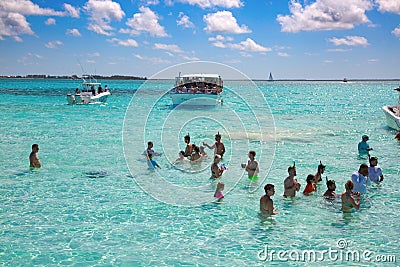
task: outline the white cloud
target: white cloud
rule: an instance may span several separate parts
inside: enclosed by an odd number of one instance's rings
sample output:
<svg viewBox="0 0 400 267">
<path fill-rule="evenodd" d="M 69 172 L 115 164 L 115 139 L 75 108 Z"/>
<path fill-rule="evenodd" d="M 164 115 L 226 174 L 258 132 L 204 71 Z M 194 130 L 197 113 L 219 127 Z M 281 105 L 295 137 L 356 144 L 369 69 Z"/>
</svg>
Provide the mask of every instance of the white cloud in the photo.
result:
<svg viewBox="0 0 400 267">
<path fill-rule="evenodd" d="M 252 55 L 246 52 L 241 51 L 240 54 L 242 57 L 250 58 L 253 57 Z"/>
<path fill-rule="evenodd" d="M 187 61 L 199 61 L 200 59 L 198 57 L 192 56 L 193 57 L 189 56 L 183 56 L 182 58 Z"/>
<path fill-rule="evenodd" d="M 336 30 L 351 29 L 358 24 L 371 23 L 366 15 L 366 11 L 371 10 L 373 6 L 371 0 L 348 0 L 344 1 L 330 0 L 317 0 L 311 4 L 304 7 L 298 2 L 292 0 L 289 7 L 290 9 L 291 15 L 278 15 L 277 20 L 281 25 L 281 32 L 288 32 L 310 31 L 325 30 Z"/>
<path fill-rule="evenodd" d="M 251 52 L 267 52 L 272 51 L 272 49 L 260 45 L 250 38 L 247 38 L 246 40 L 239 43 L 232 43 L 233 39 L 233 38 L 229 37 L 225 37 L 221 35 L 217 35 L 216 37 L 211 37 L 207 39 L 216 47 L 223 48 L 229 48 L 242 51 Z"/>
<path fill-rule="evenodd" d="M 75 29 L 67 29 L 66 31 L 66 35 L 74 36 L 76 37 L 81 36 L 81 34 L 78 29 L 74 28 Z"/>
<path fill-rule="evenodd" d="M 100 57 L 100 53 L 98 52 L 93 52 L 95 53 L 92 53 L 86 54 L 90 57 Z"/>
<path fill-rule="evenodd" d="M 133 55 L 138 59 L 140 60 L 147 61 L 148 61 L 154 64 L 167 64 L 172 63 L 168 60 L 166 60 L 156 57 L 150 57 L 144 56 L 137 54 Z"/>
<path fill-rule="evenodd" d="M 196 5 L 202 8 L 220 7 L 227 8 L 239 8 L 243 6 L 243 3 L 239 0 L 177 0 L 182 3 L 186 3 L 192 5 Z"/>
<path fill-rule="evenodd" d="M 92 31 L 96 32 L 96 33 L 108 36 L 112 35 L 111 31 L 115 29 L 109 25 L 113 21 L 120 21 L 125 15 L 124 11 L 121 8 L 120 4 L 111 0 L 89 0 L 83 7 L 85 11 L 89 16 L 89 23 L 87 28 Z"/>
<path fill-rule="evenodd" d="M 379 59 L 368 59 L 368 63 L 372 63 L 379 62 Z"/>
<path fill-rule="evenodd" d="M 336 49 L 327 49 L 327 52 L 348 52 L 353 50 L 351 49 L 342 49 L 338 48 Z"/>
<path fill-rule="evenodd" d="M 35 34 L 27 21 L 26 16 L 73 16 L 73 12 L 71 12 L 72 6 L 65 4 L 64 7 L 67 11 L 56 11 L 52 9 L 48 8 L 42 8 L 38 5 L 34 3 L 30 0 L 4 0 L 0 2 L 0 40 L 4 40 L 3 36 L 8 36 L 12 37 L 16 41 L 21 42 L 22 40 L 20 36 L 24 34 L 31 35 Z M 51 23 L 51 21 L 47 20 Z"/>
<path fill-rule="evenodd" d="M 180 12 L 178 18 L 179 20 L 176 21 L 178 26 L 182 26 L 184 28 L 194 28 L 194 24 L 191 22 L 189 17 L 182 12 Z"/>
<path fill-rule="evenodd" d="M 152 36 L 161 37 L 165 37 L 169 35 L 164 31 L 164 27 L 159 24 L 158 21 L 159 18 L 157 14 L 153 12 L 150 8 L 141 6 L 138 10 L 142 13 L 137 13 L 132 16 L 134 17 L 127 20 L 126 24 L 132 29 L 124 29 L 119 32 L 128 33 L 133 35 L 137 35 L 141 32 L 148 32 Z"/>
<path fill-rule="evenodd" d="M 56 20 L 53 18 L 48 18 L 45 22 L 46 25 L 56 25 Z"/>
<path fill-rule="evenodd" d="M 56 41 L 52 41 L 47 43 L 46 45 L 45 43 L 45 47 L 52 49 L 58 48 L 60 46 L 64 44 L 61 41 L 57 40 Z"/>
<path fill-rule="evenodd" d="M 369 45 L 368 41 L 365 37 L 357 36 L 347 36 L 344 38 L 336 38 L 336 37 L 328 39 L 328 40 L 336 46 L 342 45 L 353 46 L 365 46 Z"/>
<path fill-rule="evenodd" d="M 289 54 L 285 52 L 278 52 L 277 55 L 281 57 L 289 57 Z"/>
<path fill-rule="evenodd" d="M 79 8 L 76 8 L 69 4 L 65 3 L 63 4 L 64 8 L 69 15 L 71 17 L 75 18 L 79 18 L 80 14 L 80 12 Z"/>
<path fill-rule="evenodd" d="M 155 49 L 160 50 L 164 50 L 176 53 L 181 53 L 183 52 L 179 46 L 177 45 L 166 45 L 168 44 L 155 43 L 153 47 Z"/>
<path fill-rule="evenodd" d="M 143 4 L 147 6 L 150 5 L 157 5 L 159 4 L 159 0 L 142 0 L 140 1 L 144 3 Z"/>
<path fill-rule="evenodd" d="M 204 14 L 203 19 L 207 26 L 204 29 L 205 31 L 210 32 L 233 33 L 234 34 L 251 33 L 251 30 L 245 25 L 239 26 L 236 19 L 232 14 L 231 12 L 227 11 L 218 11 L 218 12 L 210 14 L 205 15 Z"/>
<path fill-rule="evenodd" d="M 397 37 L 399 37 L 400 39 L 400 25 L 394 29 L 391 33 Z"/>
<path fill-rule="evenodd" d="M 246 40 L 241 42 L 237 44 L 229 44 L 228 46 L 233 49 L 244 51 L 253 52 L 266 52 L 271 51 L 271 49 L 260 45 L 254 42 L 252 39 L 248 38 Z"/>
<path fill-rule="evenodd" d="M 379 11 L 382 12 L 388 12 L 398 14 L 400 14 L 400 1 L 396 0 L 375 0 L 379 7 L 378 8 Z"/>
<path fill-rule="evenodd" d="M 113 39 L 106 40 L 113 43 L 116 43 L 121 46 L 130 47 L 138 47 L 138 43 L 134 40 L 132 39 L 122 40 L 115 38 L 111 38 Z"/>
</svg>

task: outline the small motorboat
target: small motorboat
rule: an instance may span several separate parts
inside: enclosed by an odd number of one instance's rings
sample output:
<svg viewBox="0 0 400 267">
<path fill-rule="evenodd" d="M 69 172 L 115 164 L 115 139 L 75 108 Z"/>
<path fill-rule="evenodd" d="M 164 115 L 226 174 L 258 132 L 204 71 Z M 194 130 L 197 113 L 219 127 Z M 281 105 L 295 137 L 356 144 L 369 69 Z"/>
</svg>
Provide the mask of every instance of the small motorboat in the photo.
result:
<svg viewBox="0 0 400 267">
<path fill-rule="evenodd" d="M 398 131 L 400 131 L 400 85 L 399 87 L 394 89 L 396 91 L 399 93 L 399 97 L 397 105 L 391 105 L 393 106 L 386 105 L 388 106 L 383 106 L 382 109 L 386 117 L 386 120 L 389 127 L 394 129 Z"/>
</svg>

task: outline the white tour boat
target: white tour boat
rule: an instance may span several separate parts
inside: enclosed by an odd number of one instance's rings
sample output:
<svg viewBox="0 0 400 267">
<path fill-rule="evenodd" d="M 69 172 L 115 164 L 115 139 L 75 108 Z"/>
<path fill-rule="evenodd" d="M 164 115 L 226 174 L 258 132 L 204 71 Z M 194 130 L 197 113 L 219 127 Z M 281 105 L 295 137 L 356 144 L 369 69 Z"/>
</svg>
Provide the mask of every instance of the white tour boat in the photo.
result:
<svg viewBox="0 0 400 267">
<path fill-rule="evenodd" d="M 221 102 L 221 96 L 223 89 L 223 82 L 221 76 L 217 74 L 193 74 L 181 75 L 179 72 L 179 76 L 175 78 L 175 84 L 173 88 L 169 91 L 174 106 L 180 105 L 199 106 L 215 106 L 216 104 Z"/>
<path fill-rule="evenodd" d="M 67 97 L 68 104 L 100 104 L 106 102 L 109 95 L 112 95 L 106 85 L 104 89 L 101 87 L 101 83 L 96 80 L 93 76 L 89 75 L 83 75 L 81 79 L 82 79 L 82 87 L 80 91 L 79 88 L 76 89 L 74 94 L 68 94 Z"/>
<path fill-rule="evenodd" d="M 399 91 L 399 97 L 397 105 L 387 106 L 382 107 L 384 114 L 385 112 L 386 119 L 388 126 L 398 131 L 400 131 L 400 87 L 395 89 L 398 93 Z"/>
</svg>

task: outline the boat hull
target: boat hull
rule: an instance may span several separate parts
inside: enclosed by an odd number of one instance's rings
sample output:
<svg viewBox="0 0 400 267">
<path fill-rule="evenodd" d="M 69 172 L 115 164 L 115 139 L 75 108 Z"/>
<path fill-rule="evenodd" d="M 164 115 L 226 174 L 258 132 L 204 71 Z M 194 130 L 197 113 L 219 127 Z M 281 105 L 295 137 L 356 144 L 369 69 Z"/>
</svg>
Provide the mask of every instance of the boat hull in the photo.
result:
<svg viewBox="0 0 400 267">
<path fill-rule="evenodd" d="M 221 98 L 220 94 L 205 94 L 175 93 L 171 93 L 170 95 L 174 106 L 180 105 L 191 106 L 214 106 L 219 103 L 221 102 Z"/>
<path fill-rule="evenodd" d="M 397 108 L 397 106 L 383 106 L 382 109 L 385 115 L 387 123 L 389 127 L 398 131 L 400 131 L 400 116 L 396 115 L 393 111 L 393 108 Z"/>
<path fill-rule="evenodd" d="M 69 94 L 67 96 L 67 100 L 68 104 L 72 105 L 73 104 L 99 104 L 106 103 L 107 99 L 110 94 L 110 92 L 104 92 L 93 96 L 90 92 L 87 92 L 75 95 Z"/>
</svg>

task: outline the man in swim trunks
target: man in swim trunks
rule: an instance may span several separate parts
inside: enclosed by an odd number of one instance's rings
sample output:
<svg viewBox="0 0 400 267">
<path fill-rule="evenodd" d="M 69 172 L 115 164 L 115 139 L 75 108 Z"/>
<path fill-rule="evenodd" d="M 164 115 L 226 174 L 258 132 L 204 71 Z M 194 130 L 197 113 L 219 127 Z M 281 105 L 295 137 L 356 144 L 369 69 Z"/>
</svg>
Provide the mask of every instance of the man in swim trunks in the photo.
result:
<svg viewBox="0 0 400 267">
<path fill-rule="evenodd" d="M 222 141 L 221 143 L 221 136 L 219 132 L 215 135 L 215 138 L 216 142 L 211 146 L 210 146 L 204 142 L 203 141 L 203 145 L 209 148 L 210 149 L 214 149 L 214 153 L 215 155 L 217 154 L 221 156 L 221 158 L 222 158 L 225 152 L 225 147 L 223 143 Z"/>
<path fill-rule="evenodd" d="M 296 175 L 296 167 L 293 165 L 288 168 L 288 172 L 289 176 L 284 180 L 284 197 L 294 197 L 297 191 L 298 192 L 299 191 L 301 186 L 300 184 L 295 177 Z"/>
<path fill-rule="evenodd" d="M 256 153 L 254 150 L 250 150 L 248 154 L 249 159 L 246 166 L 245 162 L 241 164 L 242 168 L 246 168 L 245 169 L 248 173 L 248 178 L 253 181 L 258 179 L 259 167 L 258 161 L 255 159 Z"/>
<path fill-rule="evenodd" d="M 192 144 L 190 142 L 190 138 L 189 134 L 184 137 L 184 142 L 187 144 L 185 150 L 185 154 L 184 156 L 186 157 L 191 156 L 193 151 Z"/>
<path fill-rule="evenodd" d="M 361 194 L 365 194 L 367 190 L 367 185 L 371 184 L 370 183 L 370 179 L 368 177 L 368 165 L 364 164 L 361 164 L 359 168 L 358 172 L 354 172 L 351 177 L 351 179 L 354 185 L 353 192 L 360 192 Z"/>
<path fill-rule="evenodd" d="M 37 155 L 39 148 L 38 144 L 33 144 L 32 147 L 32 152 L 31 152 L 29 157 L 30 163 L 30 167 L 33 168 L 39 168 L 41 167 L 41 163 L 39 157 Z"/>
<path fill-rule="evenodd" d="M 265 194 L 260 199 L 260 212 L 264 215 L 273 215 L 278 214 L 278 211 L 274 209 L 273 201 L 270 197 L 274 195 L 275 193 L 274 185 L 272 184 L 268 184 L 264 186 Z"/>
</svg>

